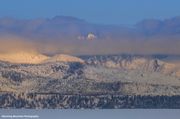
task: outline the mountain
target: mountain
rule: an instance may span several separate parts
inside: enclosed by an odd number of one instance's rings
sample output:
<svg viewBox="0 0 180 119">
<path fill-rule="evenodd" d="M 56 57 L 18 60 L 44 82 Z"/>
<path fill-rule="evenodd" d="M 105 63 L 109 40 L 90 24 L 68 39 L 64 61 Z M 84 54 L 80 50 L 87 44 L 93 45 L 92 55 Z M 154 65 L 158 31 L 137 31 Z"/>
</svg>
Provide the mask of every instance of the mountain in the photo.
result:
<svg viewBox="0 0 180 119">
<path fill-rule="evenodd" d="M 139 22 L 133 26 L 129 27 L 121 25 L 106 25 L 96 24 L 90 23 L 84 20 L 69 16 L 55 16 L 55 17 L 47 19 L 39 18 L 40 19 L 25 20 L 21 20 L 10 18 L 0 18 L 0 31 L 2 35 L 8 33 L 8 34 L 12 34 L 17 36 L 34 38 L 39 39 L 37 38 L 42 38 L 61 39 L 66 38 L 64 39 L 72 38 L 77 39 L 78 36 L 86 36 L 90 33 L 92 33 L 97 36 L 97 38 L 101 39 L 110 38 L 116 39 L 129 38 L 137 37 L 142 38 L 145 36 L 161 36 L 166 35 L 170 36 L 175 35 L 179 36 L 178 34 L 180 31 L 180 17 L 176 17 L 163 20 L 151 19 L 146 19 Z"/>
<path fill-rule="evenodd" d="M 38 109 L 51 108 L 98 108 L 179 108 L 180 82 L 180 65 L 179 61 L 171 61 L 172 57 L 164 57 L 158 56 L 158 58 L 153 56 L 127 55 L 109 55 L 87 56 L 80 56 L 79 58 L 66 55 L 55 55 L 54 57 L 50 57 L 42 62 L 37 64 L 25 63 L 27 64 L 4 62 L 0 61 L 0 95 L 1 99 L 0 108 L 34 108 Z"/>
<path fill-rule="evenodd" d="M 128 95 L 169 95 L 180 95 L 180 66 L 175 63 L 166 62 L 160 59 L 150 57 L 138 56 L 123 56 L 119 55 L 113 56 L 94 56 L 84 57 L 79 58 L 70 56 L 62 55 L 57 55 L 53 57 L 48 59 L 42 63 L 38 64 L 15 64 L 3 62 L 0 63 L 0 71 L 1 91 L 20 92 L 24 92 L 25 90 L 29 93 L 63 93 L 78 94 L 80 93 L 85 94 L 108 93 L 112 94 L 116 93 Z"/>
<path fill-rule="evenodd" d="M 172 18 L 163 20 L 149 19 L 144 20 L 140 22 L 135 25 L 138 30 L 143 34 L 149 36 L 165 36 L 172 37 L 174 35 L 178 37 L 179 37 L 180 29 L 180 17 L 179 16 Z"/>
<path fill-rule="evenodd" d="M 172 62 L 171 60 L 154 58 L 153 57 L 139 56 L 123 56 L 125 57 L 113 56 L 108 57 L 106 56 L 103 56 L 99 57 L 95 57 L 88 60 L 88 64 L 94 65 L 98 65 L 103 66 L 109 68 L 114 68 L 128 70 L 126 71 L 135 70 L 147 72 L 156 72 L 167 75 L 172 75 L 177 77 L 180 78 L 180 63 L 178 59 L 178 61 L 174 61 Z"/>
<path fill-rule="evenodd" d="M 116 25 L 112 25 L 94 24 L 84 20 L 78 18 L 67 16 L 58 16 L 51 18 L 47 19 L 43 18 L 28 20 L 8 18 L 0 18 L 0 46 L 0 52 L 3 45 L 2 45 L 4 40 L 11 39 L 12 42 L 16 42 L 16 40 L 20 39 L 26 42 L 32 42 L 36 48 L 36 49 L 40 49 L 41 53 L 54 55 L 58 53 L 75 55 L 80 55 L 115 54 L 151 54 L 158 54 L 179 55 L 180 47 L 179 49 L 180 42 L 179 37 L 180 39 L 180 18 L 176 17 L 162 20 L 152 19 L 143 20 L 134 25 L 130 26 Z"/>
<path fill-rule="evenodd" d="M 38 64 L 47 59 L 48 59 L 48 56 L 43 55 L 36 52 L 25 52 L 21 51 L 19 52 L 5 53 L 1 53 L 0 55 L 0 59 L 1 61 L 5 61 L 13 63 L 23 63 L 34 64 Z"/>
<path fill-rule="evenodd" d="M 11 62 L 9 63 L 25 64 L 40 64 L 50 62 L 79 62 L 83 63 L 84 61 L 82 59 L 68 55 L 64 55 L 62 54 L 56 55 L 52 57 L 41 54 L 37 52 L 21 51 L 16 51 L 18 52 L 2 53 L 0 55 L 0 61 Z"/>
</svg>

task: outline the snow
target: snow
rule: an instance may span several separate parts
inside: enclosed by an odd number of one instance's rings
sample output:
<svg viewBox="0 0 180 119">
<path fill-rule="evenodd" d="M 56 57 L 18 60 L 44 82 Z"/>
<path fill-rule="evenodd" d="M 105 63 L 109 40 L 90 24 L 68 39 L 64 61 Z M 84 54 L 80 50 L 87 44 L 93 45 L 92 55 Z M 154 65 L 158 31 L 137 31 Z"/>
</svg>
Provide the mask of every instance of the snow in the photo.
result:
<svg viewBox="0 0 180 119">
<path fill-rule="evenodd" d="M 84 61 L 81 59 L 77 57 L 72 56 L 63 54 L 56 55 L 52 57 L 47 56 L 36 52 L 25 52 L 21 51 L 21 52 L 10 53 L 6 53 L 0 54 L 0 60 L 3 61 L 4 61 L 12 63 L 25 64 L 39 64 L 49 62 L 79 62 L 83 63 Z"/>
<path fill-rule="evenodd" d="M 5 61 L 13 63 L 23 63 L 27 64 L 25 63 L 30 64 L 38 64 L 45 60 L 49 58 L 49 57 L 36 52 L 24 52 L 22 51 L 20 52 L 6 53 L 0 54 L 0 59 L 1 61 Z"/>
</svg>

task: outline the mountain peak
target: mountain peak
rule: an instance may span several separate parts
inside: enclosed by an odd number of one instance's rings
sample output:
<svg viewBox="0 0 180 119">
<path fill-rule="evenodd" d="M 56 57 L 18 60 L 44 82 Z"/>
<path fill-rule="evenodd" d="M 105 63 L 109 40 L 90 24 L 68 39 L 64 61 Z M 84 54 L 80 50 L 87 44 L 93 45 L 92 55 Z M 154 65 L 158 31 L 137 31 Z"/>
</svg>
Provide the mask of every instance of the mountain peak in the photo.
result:
<svg viewBox="0 0 180 119">
<path fill-rule="evenodd" d="M 56 16 L 51 19 L 53 21 L 60 22 L 60 21 L 63 22 L 61 21 L 66 22 L 86 22 L 82 19 L 76 18 L 77 17 L 67 16 Z"/>
<path fill-rule="evenodd" d="M 25 64 L 38 64 L 50 62 L 78 62 L 83 63 L 85 62 L 81 59 L 77 57 L 63 54 L 59 54 L 52 57 L 47 56 L 39 53 L 37 52 L 33 52 L 19 51 L 21 52 L 5 53 L 1 53 L 0 56 L 0 61 L 11 62 L 9 63 Z"/>
<path fill-rule="evenodd" d="M 6 61 L 12 63 L 18 63 L 27 64 L 25 63 L 30 64 L 36 64 L 40 63 L 44 60 L 48 59 L 49 57 L 38 53 L 36 52 L 25 52 L 22 51 L 20 52 L 6 53 L 0 54 L 0 60 L 2 61 Z"/>
</svg>

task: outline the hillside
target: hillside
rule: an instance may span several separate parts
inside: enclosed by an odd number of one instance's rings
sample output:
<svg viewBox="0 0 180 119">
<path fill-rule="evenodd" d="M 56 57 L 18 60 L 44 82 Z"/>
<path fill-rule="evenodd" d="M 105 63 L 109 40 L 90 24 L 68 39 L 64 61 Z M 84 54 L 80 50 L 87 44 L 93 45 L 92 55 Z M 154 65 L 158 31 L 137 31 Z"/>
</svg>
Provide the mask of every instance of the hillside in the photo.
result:
<svg viewBox="0 0 180 119">
<path fill-rule="evenodd" d="M 0 55 L 0 60 L 2 61 L 6 61 L 12 63 L 23 63 L 27 64 L 25 63 L 30 64 L 38 64 L 45 60 L 49 58 L 48 56 L 43 55 L 36 52 L 24 52 L 20 51 L 22 52 L 18 52 L 2 53 Z"/>
<path fill-rule="evenodd" d="M 47 60 L 43 60 L 43 63 L 37 64 L 13 64 L 4 62 L 0 63 L 0 73 L 1 91 L 20 92 L 25 92 L 47 93 L 51 92 L 79 94 L 80 93 L 86 94 L 87 93 L 119 93 L 131 95 L 137 94 L 138 95 L 180 95 L 180 77 L 179 75 L 180 69 L 178 65 L 171 63 L 165 62 L 159 59 L 142 57 L 134 56 L 127 57 L 119 56 L 91 56 L 87 58 L 79 58 L 71 56 L 65 55 L 58 55 L 48 58 Z"/>
<path fill-rule="evenodd" d="M 11 62 L 9 63 L 25 64 L 38 64 L 50 62 L 79 62 L 83 63 L 84 61 L 82 59 L 68 55 L 59 54 L 59 55 L 52 56 L 52 57 L 41 54 L 37 52 L 31 52 L 21 51 L 19 52 L 15 52 L 5 53 L 1 53 L 0 56 L 0 61 Z"/>
</svg>

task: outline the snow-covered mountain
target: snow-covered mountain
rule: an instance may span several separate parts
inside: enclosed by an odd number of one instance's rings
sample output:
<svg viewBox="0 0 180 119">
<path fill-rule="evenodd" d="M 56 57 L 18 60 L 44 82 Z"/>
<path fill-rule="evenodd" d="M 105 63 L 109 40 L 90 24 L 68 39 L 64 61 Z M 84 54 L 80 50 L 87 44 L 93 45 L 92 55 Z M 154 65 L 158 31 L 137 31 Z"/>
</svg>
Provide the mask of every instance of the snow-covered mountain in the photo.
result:
<svg viewBox="0 0 180 119">
<path fill-rule="evenodd" d="M 45 57 L 44 61 L 39 63 L 35 62 L 27 62 L 29 59 L 25 62 L 19 62 L 13 63 L 0 61 L 0 107 L 3 108 L 71 108 L 137 108 L 179 108 L 180 82 L 180 68 L 179 61 L 170 61 L 166 59 L 152 57 L 138 56 L 133 56 L 129 55 L 125 56 L 120 55 L 92 56 L 81 56 L 80 58 L 67 55 L 56 55 L 53 57 Z"/>
<path fill-rule="evenodd" d="M 16 92 L 43 93 L 67 93 L 78 94 L 80 93 L 85 94 L 94 93 L 92 94 L 101 93 L 109 93 L 111 94 L 116 93 L 132 95 L 180 95 L 180 65 L 177 63 L 168 62 L 161 59 L 139 56 L 131 56 L 125 57 L 120 55 L 112 56 L 91 56 L 78 58 L 76 57 L 65 55 L 56 55 L 56 56 L 48 58 L 42 62 L 37 64 L 28 63 L 24 64 L 3 62 L 0 63 L 0 91 Z"/>
<path fill-rule="evenodd" d="M 25 52 L 21 51 L 19 52 L 15 52 L 5 53 L 1 53 L 0 55 L 0 59 L 1 61 L 5 61 L 13 63 L 20 63 L 24 64 L 22 63 L 34 64 L 38 64 L 45 60 L 49 58 L 49 57 L 36 52 Z"/>
<path fill-rule="evenodd" d="M 0 53 L 0 61 L 4 61 L 12 63 L 25 64 L 38 64 L 50 62 L 79 62 L 83 63 L 84 61 L 81 59 L 73 56 L 61 54 L 53 56 L 52 57 L 41 54 L 37 52 L 33 52 L 25 51 L 24 52 L 20 51 L 21 52 L 16 52 L 4 53 Z"/>
</svg>

